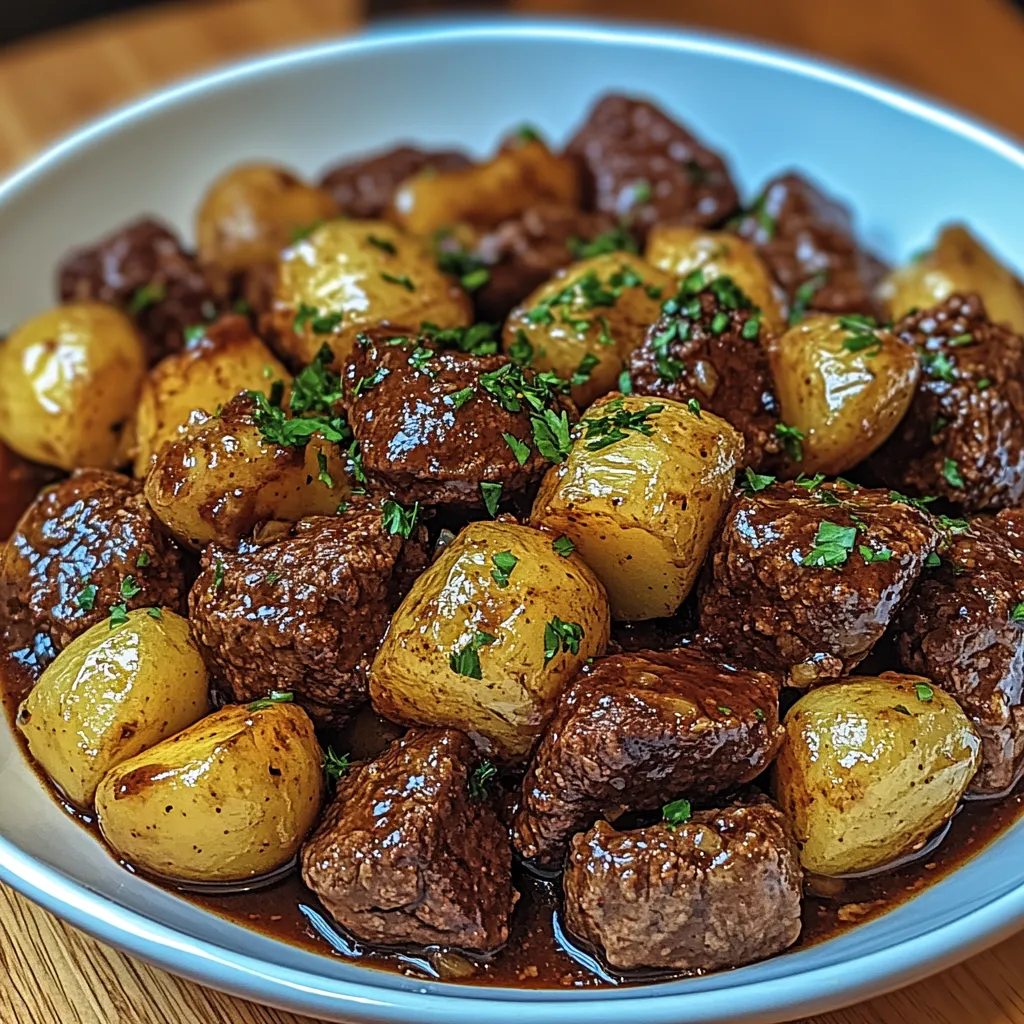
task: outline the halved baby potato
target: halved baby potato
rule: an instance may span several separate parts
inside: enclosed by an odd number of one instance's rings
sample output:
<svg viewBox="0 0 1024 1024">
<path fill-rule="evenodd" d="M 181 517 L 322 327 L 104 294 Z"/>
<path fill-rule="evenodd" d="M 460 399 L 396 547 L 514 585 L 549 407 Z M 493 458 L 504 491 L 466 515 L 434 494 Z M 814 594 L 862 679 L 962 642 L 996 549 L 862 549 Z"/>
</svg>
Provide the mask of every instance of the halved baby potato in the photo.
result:
<svg viewBox="0 0 1024 1024">
<path fill-rule="evenodd" d="M 243 705 L 229 705 L 137 756 L 120 764 L 105 776 L 96 792 L 96 810 L 101 834 L 120 857 L 140 869 L 163 878 L 203 882 L 231 882 L 262 876 L 290 862 L 319 816 L 324 790 L 321 752 L 310 719 L 298 705 L 273 703 L 258 711 Z"/>
<path fill-rule="evenodd" d="M 126 621 L 116 626 L 104 619 L 71 642 L 46 669 L 19 709 L 16 721 L 32 755 L 67 798 L 78 807 L 91 809 L 97 785 L 110 769 L 197 721 L 208 712 L 208 679 L 204 662 L 185 618 L 167 610 L 141 609 L 129 612 Z"/>
<path fill-rule="evenodd" d="M 607 589 L 613 618 L 628 622 L 674 615 L 693 586 L 729 501 L 744 445 L 742 435 L 724 420 L 708 412 L 664 398 L 610 396 L 594 404 L 583 417 L 567 460 L 548 471 L 535 500 L 529 521 L 556 535 L 565 534 Z"/>
<path fill-rule="evenodd" d="M 591 658 L 603 655 L 609 638 L 610 620 L 604 588 L 580 557 L 558 553 L 549 534 L 508 522 L 477 522 L 466 527 L 414 584 L 395 614 L 371 669 L 370 692 L 374 709 L 392 721 L 454 727 L 465 731 L 492 757 L 510 763 L 524 760 L 553 710 L 560 690 Z"/>
</svg>

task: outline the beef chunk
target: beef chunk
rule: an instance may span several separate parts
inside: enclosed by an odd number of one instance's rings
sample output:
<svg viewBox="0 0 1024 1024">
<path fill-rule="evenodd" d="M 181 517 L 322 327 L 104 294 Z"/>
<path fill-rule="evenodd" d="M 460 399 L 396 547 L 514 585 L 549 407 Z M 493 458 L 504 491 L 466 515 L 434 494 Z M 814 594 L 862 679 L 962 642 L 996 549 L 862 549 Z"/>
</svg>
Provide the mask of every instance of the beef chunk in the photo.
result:
<svg viewBox="0 0 1024 1024">
<path fill-rule="evenodd" d="M 1006 540 L 998 521 L 978 519 L 966 530 L 955 530 L 940 549 L 941 563 L 927 569 L 900 617 L 896 632 L 900 665 L 907 671 L 926 676 L 953 696 L 974 722 L 982 739 L 982 764 L 970 787 L 973 791 L 992 795 L 1011 787 L 1024 761 L 1024 622 L 1015 620 L 1015 611 L 1024 601 L 1024 555 Z"/>
<path fill-rule="evenodd" d="M 868 461 L 866 471 L 884 484 L 914 495 L 940 495 L 969 512 L 1013 506 L 1024 500 L 1024 339 L 1007 329 L 991 322 L 978 295 L 954 295 L 934 308 L 907 316 L 894 327 L 897 335 L 920 350 L 924 372 L 909 411 L 890 439 Z"/>
<path fill-rule="evenodd" d="M 407 179 L 429 167 L 441 172 L 460 170 L 469 166 L 472 162 L 463 154 L 456 151 L 427 151 L 408 146 L 402 146 L 395 149 L 337 165 L 326 170 L 319 185 L 333 196 L 346 216 L 361 219 L 377 219 L 383 217 L 389 208 L 399 185 Z"/>
<path fill-rule="evenodd" d="M 737 495 L 713 549 L 699 599 L 700 628 L 705 637 L 745 663 L 788 671 L 789 685 L 803 687 L 848 673 L 868 654 L 910 592 L 939 536 L 929 516 L 911 505 L 892 501 L 889 492 L 849 487 L 839 483 L 814 486 L 780 482 L 756 493 Z"/>
<path fill-rule="evenodd" d="M 511 857 L 507 831 L 488 802 L 470 795 L 470 778 L 477 755 L 473 743 L 463 733 L 448 729 L 414 729 L 390 745 L 386 752 L 342 781 L 320 827 L 302 850 L 302 877 L 341 927 L 358 940 L 377 945 L 447 946 L 480 953 L 499 949 L 508 938 L 510 914 L 518 896 L 511 883 Z"/>
<path fill-rule="evenodd" d="M 505 221 L 478 241 L 475 256 L 489 269 L 490 279 L 474 296 L 478 313 L 483 320 L 502 321 L 512 309 L 558 270 L 583 257 L 621 248 L 636 252 L 636 243 L 625 229 L 617 228 L 613 218 L 603 213 L 587 213 L 566 205 L 544 203 L 527 209 L 520 215 Z"/>
<path fill-rule="evenodd" d="M 505 356 L 478 356 L 458 351 L 438 351 L 398 340 L 364 335 L 347 364 L 344 375 L 348 418 L 360 448 L 363 468 L 371 481 L 390 491 L 400 502 L 484 508 L 480 483 L 500 483 L 502 499 L 521 494 L 539 481 L 550 464 L 535 449 L 530 415 L 533 410 L 521 398 L 522 382 L 536 380 L 532 372 L 512 365 Z M 529 445 L 530 454 L 521 465 L 505 433 Z M 560 400 L 552 392 L 552 405 Z M 539 383 L 540 390 L 552 390 Z"/>
<path fill-rule="evenodd" d="M 66 256 L 59 267 L 59 293 L 62 301 L 99 301 L 120 307 L 131 315 L 146 343 L 150 361 L 154 363 L 166 355 L 185 348 L 185 329 L 215 318 L 217 307 L 212 291 L 193 255 L 184 250 L 178 237 L 158 220 L 143 218 L 127 225 L 93 246 L 73 251 Z"/>
<path fill-rule="evenodd" d="M 181 611 L 186 587 L 181 552 L 165 533 L 143 498 L 142 483 L 113 472 L 84 469 L 42 493 L 24 514 L 4 552 L 0 588 L 6 621 L 8 646 L 16 658 L 34 670 L 40 670 L 77 636 L 109 616 L 111 606 L 124 603 L 128 608 L 161 607 Z"/>
<path fill-rule="evenodd" d="M 566 146 L 566 153 L 582 165 L 585 203 L 590 208 L 628 220 L 643 234 L 658 221 L 705 226 L 717 224 L 730 215 L 738 204 L 738 195 L 723 158 L 703 145 L 696 137 L 649 102 L 618 95 L 608 95 L 597 103 L 586 122 Z"/>
<path fill-rule="evenodd" d="M 42 487 L 56 481 L 61 475 L 58 470 L 30 462 L 0 442 L 0 478 L 4 483 L 0 493 L 0 543 L 7 539 L 26 510 L 36 498 Z"/>
<path fill-rule="evenodd" d="M 798 174 L 788 173 L 769 182 L 751 209 L 738 221 L 737 232 L 755 243 L 761 256 L 793 306 L 835 314 L 842 313 L 881 314 L 873 292 L 886 271 L 885 265 L 860 248 L 856 240 L 849 211 Z"/>
<path fill-rule="evenodd" d="M 611 967 L 626 970 L 646 967 L 701 971 L 740 966 L 776 954 L 794 943 L 800 934 L 802 874 L 797 849 L 781 813 L 767 798 L 748 806 L 732 805 L 721 810 L 696 813 L 690 822 L 671 829 L 664 824 L 629 832 L 617 832 L 604 821 L 574 839 L 564 880 L 566 924 L 570 932 L 597 947 Z"/>
<path fill-rule="evenodd" d="M 369 665 L 394 611 L 416 574 L 426 566 L 426 530 L 418 527 L 409 540 L 386 531 L 379 506 L 364 500 L 338 517 L 309 517 L 267 543 L 243 542 L 235 552 L 212 544 L 203 555 L 203 571 L 190 593 L 189 604 L 194 635 L 203 648 L 215 679 L 226 687 L 234 701 L 243 703 L 262 697 L 273 689 L 291 691 L 318 725 L 337 725 L 366 700 Z"/>
<path fill-rule="evenodd" d="M 694 650 L 680 649 L 666 652 L 645 651 L 603 658 L 564 691 L 549 726 L 533 756 L 523 783 L 521 804 L 514 821 L 514 844 L 521 855 L 548 869 L 561 866 L 568 839 L 603 815 L 613 821 L 624 811 L 660 808 L 669 793 L 699 797 L 729 790 L 757 776 L 772 760 L 784 735 L 778 721 L 778 681 L 762 672 L 736 670 Z"/>
<path fill-rule="evenodd" d="M 628 366 L 634 393 L 660 396 L 684 402 L 694 399 L 704 408 L 727 420 L 745 436 L 744 464 L 757 468 L 778 471 L 786 458 L 776 428 L 779 423 L 779 408 L 767 353 L 759 339 L 763 328 L 747 297 L 727 278 L 718 278 L 705 287 L 701 272 L 686 279 L 678 296 L 665 306 L 669 309 L 648 331 L 644 342 L 630 354 Z"/>
</svg>

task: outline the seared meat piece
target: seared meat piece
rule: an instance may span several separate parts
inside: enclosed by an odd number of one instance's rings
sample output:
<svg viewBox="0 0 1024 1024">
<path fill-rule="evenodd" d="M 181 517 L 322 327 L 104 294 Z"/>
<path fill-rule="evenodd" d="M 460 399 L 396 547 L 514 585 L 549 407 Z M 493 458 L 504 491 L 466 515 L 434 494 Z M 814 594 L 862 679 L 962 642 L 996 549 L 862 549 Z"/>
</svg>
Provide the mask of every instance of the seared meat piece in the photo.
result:
<svg viewBox="0 0 1024 1024">
<path fill-rule="evenodd" d="M 791 305 L 832 314 L 852 313 L 880 316 L 880 309 L 873 291 L 886 272 L 885 265 L 860 248 L 854 235 L 851 215 L 843 205 L 819 191 L 811 182 L 795 173 L 788 173 L 769 182 L 752 208 L 739 221 L 736 232 L 755 243 L 761 256 L 788 297 Z"/>
<path fill-rule="evenodd" d="M 24 514 L 4 552 L 0 585 L 7 630 L 7 645 L 16 658 L 34 670 L 41 671 L 57 653 L 88 628 L 108 617 L 112 606 L 125 603 L 128 609 L 154 606 L 181 611 L 186 587 L 181 553 L 146 504 L 140 482 L 110 471 L 82 470 L 42 493 Z"/>
<path fill-rule="evenodd" d="M 1024 508 L 1013 508 L 999 511 L 994 518 L 997 529 L 1006 542 L 1018 551 L 1024 552 Z"/>
<path fill-rule="evenodd" d="M 441 172 L 464 169 L 472 163 L 464 154 L 456 151 L 424 151 L 406 145 L 392 150 L 336 165 L 325 172 L 319 184 L 336 199 L 344 215 L 359 219 L 377 219 L 383 217 L 390 206 L 397 188 L 403 181 L 429 167 Z"/>
<path fill-rule="evenodd" d="M 203 554 L 203 571 L 188 597 L 194 636 L 201 645 L 215 679 L 226 687 L 235 701 L 243 703 L 265 696 L 272 690 L 290 691 L 318 725 L 337 725 L 367 699 L 368 668 L 393 612 L 415 577 L 427 564 L 425 528 L 417 528 L 409 540 L 386 531 L 379 506 L 364 500 L 339 516 L 301 519 L 290 531 L 263 544 L 246 540 L 236 551 L 212 545 Z"/>
<path fill-rule="evenodd" d="M 703 145 L 696 137 L 649 102 L 619 95 L 608 95 L 596 104 L 588 119 L 566 147 L 566 154 L 577 159 L 583 168 L 584 205 L 629 221 L 643 234 L 657 221 L 707 226 L 721 222 L 735 210 L 739 198 L 723 158 Z"/>
<path fill-rule="evenodd" d="M 210 287 L 193 255 L 184 250 L 178 236 L 156 219 L 144 218 L 129 224 L 92 246 L 70 252 L 60 264 L 58 289 L 62 302 L 93 300 L 119 306 L 131 316 L 147 344 L 147 351 L 152 363 L 185 347 L 185 329 L 214 319 L 217 306 Z"/>
<path fill-rule="evenodd" d="M 1014 621 L 1024 616 L 1024 555 L 1005 539 L 999 521 L 976 519 L 968 530 L 953 532 L 940 550 L 941 564 L 927 570 L 901 614 L 896 633 L 899 658 L 902 668 L 928 677 L 954 697 L 975 724 L 982 739 L 982 764 L 971 785 L 972 792 L 994 794 L 1009 788 L 1024 762 L 1024 621 Z"/>
<path fill-rule="evenodd" d="M 390 491 L 399 502 L 484 508 L 481 482 L 501 483 L 503 499 L 523 493 L 540 480 L 549 465 L 534 446 L 529 404 L 516 397 L 524 381 L 533 381 L 533 372 L 512 365 L 505 356 L 477 356 L 457 351 L 436 351 L 414 344 L 414 340 L 363 335 L 344 371 L 348 419 L 360 448 L 362 464 L 370 480 Z M 528 445 L 530 454 L 521 465 L 504 433 Z M 538 384 L 555 406 L 560 400 L 547 385 Z"/>
<path fill-rule="evenodd" d="M 574 838 L 564 880 L 566 923 L 569 931 L 597 947 L 611 966 L 624 971 L 643 967 L 703 971 L 738 966 L 773 955 L 790 946 L 800 935 L 802 876 L 798 852 L 782 813 L 765 798 L 748 806 L 732 805 L 722 810 L 701 812 L 673 830 L 663 824 L 629 832 L 618 832 L 605 822 Z"/>
<path fill-rule="evenodd" d="M 0 442 L 0 478 L 3 482 L 3 487 L 0 491 L 0 543 L 7 539 L 25 511 L 37 497 L 41 487 L 55 481 L 61 475 L 58 470 L 31 462 L 23 458 Z"/>
<path fill-rule="evenodd" d="M 924 371 L 909 411 L 888 442 L 867 461 L 866 471 L 884 484 L 913 495 L 940 495 L 970 512 L 1016 505 L 1024 499 L 1024 339 L 989 320 L 979 296 L 954 295 L 938 306 L 903 318 L 894 328 L 899 337 L 920 349 Z"/>
<path fill-rule="evenodd" d="M 447 946 L 480 953 L 497 950 L 508 939 L 510 914 L 518 896 L 511 883 L 511 857 L 507 830 L 489 803 L 470 792 L 470 779 L 478 756 L 471 739 L 452 729 L 413 729 L 390 745 L 386 752 L 339 783 L 337 794 L 320 827 L 305 846 L 302 856 L 302 878 L 342 928 L 358 940 L 377 945 Z"/>
<path fill-rule="evenodd" d="M 660 808 L 669 793 L 701 797 L 735 788 L 766 769 L 784 736 L 778 720 L 778 681 L 761 672 L 736 670 L 694 650 L 680 649 L 664 652 L 646 651 L 603 658 L 576 679 L 562 695 L 551 722 L 534 753 L 523 782 L 522 799 L 514 821 L 513 840 L 519 854 L 547 870 L 561 865 L 569 838 L 603 816 L 613 821 L 624 811 Z"/>
<path fill-rule="evenodd" d="M 705 638 L 744 663 L 787 670 L 789 685 L 804 687 L 849 673 L 869 653 L 909 593 L 940 536 L 930 517 L 912 506 L 891 500 L 890 492 L 849 487 L 839 483 L 810 487 L 795 483 L 777 484 L 753 494 L 737 494 L 707 564 L 699 602 L 700 628 Z"/>
<path fill-rule="evenodd" d="M 582 257 L 589 242 L 594 255 L 593 240 L 599 236 L 608 248 L 625 248 L 635 252 L 636 243 L 625 229 L 617 228 L 615 220 L 606 214 L 583 212 L 570 206 L 548 203 L 529 208 L 520 215 L 504 222 L 480 239 L 474 253 L 488 268 L 491 278 L 474 296 L 478 314 L 484 321 L 503 321 L 511 309 L 562 268 Z"/>
<path fill-rule="evenodd" d="M 661 396 L 684 402 L 695 398 L 706 409 L 727 420 L 745 436 L 744 465 L 777 471 L 785 460 L 781 438 L 775 433 L 780 417 L 768 355 L 759 338 L 765 328 L 751 311 L 749 301 L 729 279 L 717 279 L 704 289 L 702 276 L 689 286 L 685 281 L 677 299 L 665 304 L 672 309 L 649 328 L 643 344 L 631 352 L 628 367 L 634 393 Z"/>
</svg>

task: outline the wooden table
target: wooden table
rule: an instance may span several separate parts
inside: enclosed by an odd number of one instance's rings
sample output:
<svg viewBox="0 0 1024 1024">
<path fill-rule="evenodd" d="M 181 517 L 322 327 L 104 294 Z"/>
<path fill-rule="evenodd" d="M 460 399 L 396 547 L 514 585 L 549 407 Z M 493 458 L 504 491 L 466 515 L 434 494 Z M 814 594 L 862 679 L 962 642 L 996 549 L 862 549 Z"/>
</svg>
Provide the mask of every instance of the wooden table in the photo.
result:
<svg viewBox="0 0 1024 1024">
<path fill-rule="evenodd" d="M 516 0 L 515 9 L 634 16 L 697 24 L 764 38 L 834 57 L 932 93 L 1024 137 L 1024 20 L 1001 0 L 629 0 Z M 342 33 L 359 25 L 365 16 L 360 0 L 228 0 L 170 6 L 40 40 L 0 54 L 0 173 L 33 154 L 41 145 L 79 122 L 169 80 L 242 55 Z M 299 1018 L 202 989 L 128 958 L 76 932 L 7 889 L 0 887 L 0 1024 L 298 1024 Z M 943 974 L 906 990 L 812 1022 L 827 1024 L 1024 1024 L 1024 934 Z"/>
</svg>

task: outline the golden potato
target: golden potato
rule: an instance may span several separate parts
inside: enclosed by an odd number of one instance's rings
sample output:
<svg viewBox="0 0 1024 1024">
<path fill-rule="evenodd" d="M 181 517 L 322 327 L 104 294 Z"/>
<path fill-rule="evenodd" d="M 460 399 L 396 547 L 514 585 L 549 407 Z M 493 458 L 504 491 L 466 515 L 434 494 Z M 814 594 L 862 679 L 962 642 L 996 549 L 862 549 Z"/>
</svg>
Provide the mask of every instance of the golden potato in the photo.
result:
<svg viewBox="0 0 1024 1024">
<path fill-rule="evenodd" d="M 26 322 L 0 344 L 0 439 L 18 454 L 37 462 L 67 470 L 78 468 L 117 468 L 126 462 L 130 439 L 126 426 L 133 415 L 146 371 L 146 360 L 143 344 L 130 320 L 115 308 L 97 303 L 79 303 L 57 307 Z"/>
<path fill-rule="evenodd" d="M 564 268 L 511 312 L 503 330 L 503 349 L 536 370 L 551 371 L 572 382 L 572 398 L 581 409 L 616 388 L 628 354 L 643 341 L 647 328 L 659 319 L 662 302 L 676 292 L 675 279 L 647 264 L 638 256 L 622 252 L 596 256 Z"/>
<path fill-rule="evenodd" d="M 584 562 L 574 555 L 557 553 L 548 534 L 509 522 L 479 522 L 467 526 L 415 583 L 395 614 L 371 670 L 370 691 L 374 709 L 395 722 L 452 726 L 468 733 L 493 757 L 510 763 L 524 760 L 552 711 L 561 687 L 592 657 L 603 655 L 609 638 L 609 611 L 604 589 Z"/>
<path fill-rule="evenodd" d="M 110 771 L 98 786 L 95 805 L 101 834 L 118 855 L 136 867 L 162 878 L 203 882 L 229 882 L 259 877 L 282 867 L 294 857 L 319 814 L 324 790 L 321 754 L 310 719 L 296 704 L 276 703 L 257 711 L 243 705 L 227 706 Z"/>
<path fill-rule="evenodd" d="M 221 294 L 228 294 L 233 276 L 241 272 L 275 262 L 282 250 L 293 242 L 295 235 L 340 214 L 337 203 L 329 193 L 304 182 L 288 169 L 272 164 L 254 163 L 234 168 L 221 176 L 211 185 L 198 208 L 196 225 L 197 255 L 207 277 Z"/>
<path fill-rule="evenodd" d="M 725 276 L 730 278 L 762 312 L 762 320 L 771 334 L 777 334 L 785 329 L 784 299 L 767 268 L 750 243 L 728 232 L 707 230 L 699 227 L 678 225 L 655 225 L 648 237 L 645 254 L 648 263 L 679 278 L 684 278 L 697 269 L 702 269 L 708 281 Z"/>
<path fill-rule="evenodd" d="M 162 447 L 144 483 L 144 494 L 154 513 L 181 544 L 198 551 L 212 541 L 231 544 L 248 535 L 258 523 L 269 519 L 294 522 L 306 516 L 334 514 L 340 503 L 352 494 L 345 461 L 337 445 L 314 436 L 305 448 L 280 446 L 267 441 L 255 421 L 253 400 L 241 395 L 223 408 L 221 415 L 210 417 L 198 412 L 182 437 Z"/>
<path fill-rule="evenodd" d="M 228 317 L 208 329 L 202 338 L 185 351 L 167 356 L 150 371 L 144 382 L 136 412 L 134 470 L 138 478 L 146 475 L 163 445 L 183 436 L 194 410 L 212 414 L 241 392 L 251 390 L 269 393 L 274 381 L 290 382 L 291 375 L 252 330 L 245 317 Z"/>
<path fill-rule="evenodd" d="M 490 228 L 540 202 L 560 202 L 573 206 L 578 205 L 580 188 L 578 169 L 572 161 L 552 153 L 541 140 L 531 140 L 506 146 L 489 161 L 458 170 L 439 172 L 428 169 L 406 180 L 396 192 L 391 213 L 394 220 L 406 230 L 414 234 L 426 236 L 440 229 L 463 223 L 478 229 Z"/>
<path fill-rule="evenodd" d="M 281 349 L 303 365 L 311 362 L 326 341 L 334 352 L 338 368 L 349 355 L 357 334 L 369 327 L 384 322 L 414 331 L 424 320 L 444 328 L 466 326 L 472 322 L 472 305 L 467 295 L 450 278 L 438 270 L 428 245 L 404 234 L 390 224 L 381 221 L 339 220 L 326 223 L 282 254 L 269 322 Z"/>
<path fill-rule="evenodd" d="M 731 496 L 737 467 L 742 463 L 743 438 L 729 423 L 708 412 L 692 411 L 687 405 L 667 399 L 615 396 L 597 402 L 584 416 L 567 460 L 547 472 L 531 511 L 531 524 L 571 538 L 578 552 L 606 587 L 614 619 L 631 621 L 674 615 L 692 587 Z"/>
<path fill-rule="evenodd" d="M 208 712 L 208 679 L 203 659 L 191 635 L 188 621 L 175 613 L 155 608 L 130 611 L 125 622 L 114 627 L 105 619 L 72 641 L 50 664 L 19 708 L 16 721 L 33 757 L 73 804 L 91 810 L 95 791 L 104 775 L 112 768 L 200 719 Z"/>
<path fill-rule="evenodd" d="M 951 817 L 980 763 L 980 740 L 966 715 L 949 695 L 920 677 L 887 673 L 878 678 L 856 677 L 809 691 L 792 706 L 784 721 L 786 738 L 775 763 L 775 797 L 794 828 L 804 869 L 823 876 L 856 873 L 880 867 L 921 848 L 932 834 Z"/>
<path fill-rule="evenodd" d="M 983 300 L 988 314 L 993 321 L 1007 324 L 1018 333 L 1024 333 L 1024 291 L 1014 273 L 1004 265 L 963 225 L 955 224 L 943 228 L 933 249 L 919 258 L 891 272 L 879 287 L 879 296 L 884 303 L 891 318 L 898 319 L 913 309 L 927 309 L 941 302 L 954 293 L 978 293 Z"/>
<path fill-rule="evenodd" d="M 918 353 L 887 330 L 872 327 L 862 318 L 813 315 L 769 342 L 769 352 L 783 422 L 803 432 L 801 470 L 808 474 L 838 475 L 862 461 L 888 439 L 910 407 L 921 372 Z"/>
</svg>

